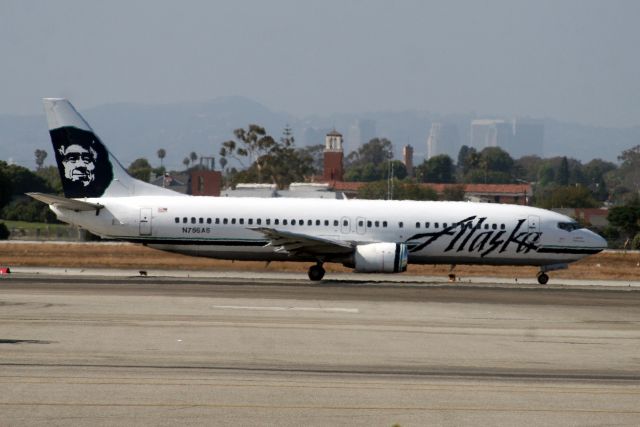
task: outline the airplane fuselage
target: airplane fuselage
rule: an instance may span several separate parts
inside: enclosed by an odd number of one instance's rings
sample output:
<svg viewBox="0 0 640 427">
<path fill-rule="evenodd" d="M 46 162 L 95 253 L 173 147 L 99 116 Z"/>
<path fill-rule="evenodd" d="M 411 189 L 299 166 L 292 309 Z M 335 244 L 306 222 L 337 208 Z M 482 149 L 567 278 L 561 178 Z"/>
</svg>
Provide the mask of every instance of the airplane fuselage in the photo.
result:
<svg viewBox="0 0 640 427">
<path fill-rule="evenodd" d="M 559 225 L 572 221 L 567 217 L 550 211 L 524 206 L 461 202 L 439 202 L 258 198 L 136 196 L 92 199 L 85 199 L 105 206 L 97 213 L 89 211 L 75 212 L 56 208 L 59 219 L 78 225 L 106 238 L 142 243 L 154 248 L 191 255 L 225 259 L 260 260 L 313 260 L 319 257 L 278 251 L 257 229 L 265 227 L 358 245 L 377 242 L 406 243 L 409 253 L 409 262 L 417 264 L 477 264 L 546 265 L 572 262 L 603 249 L 603 239 L 585 228 L 566 230 Z M 343 255 L 327 253 L 322 261 L 349 262 Z"/>
</svg>

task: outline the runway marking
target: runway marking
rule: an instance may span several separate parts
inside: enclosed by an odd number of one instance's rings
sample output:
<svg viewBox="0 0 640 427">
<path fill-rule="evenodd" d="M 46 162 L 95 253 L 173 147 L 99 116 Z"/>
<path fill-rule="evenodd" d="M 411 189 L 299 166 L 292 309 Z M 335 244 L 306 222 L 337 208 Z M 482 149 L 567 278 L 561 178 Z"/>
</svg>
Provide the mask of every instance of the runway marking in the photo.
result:
<svg viewBox="0 0 640 427">
<path fill-rule="evenodd" d="M 223 305 L 215 305 L 210 308 L 219 309 L 242 310 L 269 311 L 300 311 L 323 312 L 353 313 L 359 313 L 359 309 L 353 308 L 325 307 L 299 307 L 291 306 L 293 307 L 277 306 L 245 306 Z"/>
<path fill-rule="evenodd" d="M 398 411 L 443 412 L 503 412 L 546 413 L 561 413 L 622 414 L 635 415 L 640 414 L 640 410 L 611 409 L 601 408 L 556 408 L 496 407 L 452 406 L 363 406 L 355 405 L 351 406 L 327 405 L 279 405 L 257 404 L 230 404 L 170 402 L 129 403 L 77 402 L 5 402 L 0 402 L 0 406 L 8 407 L 13 406 L 22 407 L 26 406 L 41 407 L 99 407 L 103 408 L 114 407 L 142 408 L 153 407 L 198 408 L 218 409 L 223 408 L 231 409 L 296 410 L 321 410 Z"/>
</svg>

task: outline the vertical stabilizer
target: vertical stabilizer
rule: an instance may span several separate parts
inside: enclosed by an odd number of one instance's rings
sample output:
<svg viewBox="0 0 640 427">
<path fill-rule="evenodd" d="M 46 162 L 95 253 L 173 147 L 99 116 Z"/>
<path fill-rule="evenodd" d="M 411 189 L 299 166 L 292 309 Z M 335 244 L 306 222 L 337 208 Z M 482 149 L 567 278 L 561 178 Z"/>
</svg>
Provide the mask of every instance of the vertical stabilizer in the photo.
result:
<svg viewBox="0 0 640 427">
<path fill-rule="evenodd" d="M 107 149 L 88 124 L 67 99 L 45 98 L 43 101 L 54 152 L 60 175 L 65 196 L 69 198 L 88 198 L 145 195 L 179 195 L 178 193 L 143 182 L 130 176 L 119 162 Z"/>
</svg>

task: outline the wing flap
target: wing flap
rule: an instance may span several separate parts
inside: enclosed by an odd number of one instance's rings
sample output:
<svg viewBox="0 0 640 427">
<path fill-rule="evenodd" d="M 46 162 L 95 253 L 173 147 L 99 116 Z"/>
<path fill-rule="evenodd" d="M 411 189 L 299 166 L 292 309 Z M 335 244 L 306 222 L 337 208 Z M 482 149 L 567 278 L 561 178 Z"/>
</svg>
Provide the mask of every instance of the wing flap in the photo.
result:
<svg viewBox="0 0 640 427">
<path fill-rule="evenodd" d="M 274 247 L 276 252 L 287 252 L 296 255 L 304 254 L 315 255 L 324 255 L 347 254 L 353 253 L 354 245 L 348 242 L 310 235 L 302 233 L 297 233 L 270 228 L 261 227 L 250 229 L 259 232 L 269 239 L 269 245 Z"/>
<path fill-rule="evenodd" d="M 34 192 L 30 193 L 25 193 L 29 196 L 44 203 L 61 208 L 76 211 L 94 211 L 102 209 L 104 206 L 100 204 L 67 198 L 55 195 Z"/>
</svg>

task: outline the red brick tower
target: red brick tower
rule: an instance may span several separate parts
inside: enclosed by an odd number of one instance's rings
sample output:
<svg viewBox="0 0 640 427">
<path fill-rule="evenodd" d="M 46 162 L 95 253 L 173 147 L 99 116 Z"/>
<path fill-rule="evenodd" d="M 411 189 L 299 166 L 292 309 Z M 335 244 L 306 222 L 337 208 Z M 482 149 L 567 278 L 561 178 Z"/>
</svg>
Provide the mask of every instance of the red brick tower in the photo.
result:
<svg viewBox="0 0 640 427">
<path fill-rule="evenodd" d="M 342 135 L 334 129 L 326 135 L 325 141 L 324 158 L 324 164 L 323 181 L 343 181 L 343 139 Z"/>
</svg>

